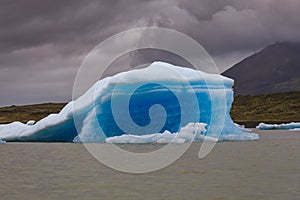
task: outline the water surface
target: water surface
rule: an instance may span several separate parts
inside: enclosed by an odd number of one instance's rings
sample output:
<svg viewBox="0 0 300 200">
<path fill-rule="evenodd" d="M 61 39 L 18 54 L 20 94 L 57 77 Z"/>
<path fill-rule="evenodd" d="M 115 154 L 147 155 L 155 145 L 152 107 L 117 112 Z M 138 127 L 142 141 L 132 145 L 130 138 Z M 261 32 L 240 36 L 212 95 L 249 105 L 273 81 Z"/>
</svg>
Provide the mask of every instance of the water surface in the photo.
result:
<svg viewBox="0 0 300 200">
<path fill-rule="evenodd" d="M 8 143 L 0 146 L 0 199 L 44 199 L 141 199 L 145 200 L 150 199 L 223 199 L 299 199 L 300 193 L 300 132 L 278 131 L 264 131 L 254 130 L 260 133 L 261 140 L 251 142 L 224 142 L 218 143 L 211 153 L 204 160 L 199 160 L 197 156 L 201 143 L 193 144 L 189 150 L 178 160 L 170 166 L 156 172 L 135 175 L 115 171 L 101 164 L 90 155 L 81 144 L 63 143 Z M 135 152 L 143 149 L 147 151 L 156 146 L 152 144 L 140 145 L 121 146 Z"/>
</svg>

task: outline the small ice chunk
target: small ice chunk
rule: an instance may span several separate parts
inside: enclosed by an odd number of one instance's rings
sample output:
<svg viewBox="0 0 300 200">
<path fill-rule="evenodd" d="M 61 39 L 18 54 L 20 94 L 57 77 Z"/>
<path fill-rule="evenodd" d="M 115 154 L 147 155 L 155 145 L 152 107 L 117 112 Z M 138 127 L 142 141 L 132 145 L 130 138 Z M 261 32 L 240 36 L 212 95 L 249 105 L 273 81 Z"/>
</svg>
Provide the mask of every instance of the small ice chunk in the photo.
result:
<svg viewBox="0 0 300 200">
<path fill-rule="evenodd" d="M 163 132 L 165 133 L 159 133 L 144 135 L 138 135 L 124 134 L 120 136 L 116 136 L 107 138 L 106 141 L 108 143 L 179 143 L 192 142 L 195 140 L 199 140 L 205 138 L 204 134 L 206 131 L 205 126 L 207 125 L 204 123 L 190 123 L 185 126 L 186 127 L 181 128 L 179 132 L 175 133 L 171 133 L 168 131 Z"/>
<path fill-rule="evenodd" d="M 300 128 L 292 128 L 294 129 L 289 129 L 289 131 L 300 131 Z"/>
<path fill-rule="evenodd" d="M 292 123 L 280 124 L 270 124 L 260 123 L 256 128 L 263 130 L 288 130 L 293 129 L 300 128 L 300 122 L 290 122 Z"/>
<path fill-rule="evenodd" d="M 26 124 L 30 126 L 34 125 L 35 123 L 35 121 L 33 120 L 29 120 Z"/>
</svg>

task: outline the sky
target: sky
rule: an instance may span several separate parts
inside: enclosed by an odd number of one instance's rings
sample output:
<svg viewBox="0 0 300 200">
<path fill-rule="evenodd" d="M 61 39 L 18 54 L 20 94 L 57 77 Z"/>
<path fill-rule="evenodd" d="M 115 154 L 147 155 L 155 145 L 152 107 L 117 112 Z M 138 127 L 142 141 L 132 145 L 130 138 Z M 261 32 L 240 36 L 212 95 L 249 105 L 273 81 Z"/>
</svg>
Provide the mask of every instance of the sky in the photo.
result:
<svg viewBox="0 0 300 200">
<path fill-rule="evenodd" d="M 177 30 L 189 36 L 201 44 L 214 60 L 221 72 L 250 55 L 273 43 L 282 41 L 299 42 L 300 38 L 300 0 L 294 0 L 168 0 L 112 0 L 94 1 L 66 0 L 29 0 L 23 1 L 19 0 L 1 0 L 0 6 L 0 106 L 27 104 L 46 102 L 65 102 L 71 100 L 73 83 L 78 69 L 87 54 L 102 41 L 115 34 L 132 28 L 145 27 L 162 27 Z M 123 63 L 119 61 L 119 68 Z M 126 61 L 123 68 L 126 69 Z"/>
</svg>

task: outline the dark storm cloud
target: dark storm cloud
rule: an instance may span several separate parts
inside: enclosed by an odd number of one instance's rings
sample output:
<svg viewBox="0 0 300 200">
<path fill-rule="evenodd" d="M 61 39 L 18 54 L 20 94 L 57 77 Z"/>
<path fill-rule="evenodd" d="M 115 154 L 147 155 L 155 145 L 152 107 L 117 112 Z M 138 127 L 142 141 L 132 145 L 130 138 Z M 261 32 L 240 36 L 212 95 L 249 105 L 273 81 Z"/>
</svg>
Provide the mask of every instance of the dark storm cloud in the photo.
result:
<svg viewBox="0 0 300 200">
<path fill-rule="evenodd" d="M 182 32 L 190 36 L 202 44 L 212 56 L 221 70 L 225 69 L 246 56 L 272 43 L 279 41 L 300 41 L 300 27 L 299 13 L 300 1 L 296 0 L 205 0 L 197 1 L 175 0 L 153 1 L 149 0 L 93 1 L 66 0 L 62 1 L 40 1 L 36 0 L 18 1 L 7 1 L 0 2 L 0 90 L 1 96 L 0 105 L 18 104 L 48 101 L 65 101 L 70 99 L 73 81 L 77 70 L 87 53 L 91 50 L 100 42 L 108 37 L 121 31 L 136 27 L 153 26 L 171 28 Z M 129 59 L 124 59 L 124 70 L 131 63 Z"/>
</svg>

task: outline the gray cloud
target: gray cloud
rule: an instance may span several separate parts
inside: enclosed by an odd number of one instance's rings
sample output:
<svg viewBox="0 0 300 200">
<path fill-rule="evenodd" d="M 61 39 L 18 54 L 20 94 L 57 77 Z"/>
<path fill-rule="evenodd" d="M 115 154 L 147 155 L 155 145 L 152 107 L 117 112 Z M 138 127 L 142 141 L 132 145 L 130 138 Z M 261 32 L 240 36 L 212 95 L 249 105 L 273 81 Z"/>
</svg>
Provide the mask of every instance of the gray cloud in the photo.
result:
<svg viewBox="0 0 300 200">
<path fill-rule="evenodd" d="M 0 105 L 23 104 L 50 101 L 70 101 L 73 81 L 77 70 L 87 53 L 93 49 L 97 44 L 108 37 L 121 31 L 136 27 L 153 26 L 171 28 L 182 32 L 192 37 L 205 47 L 222 71 L 252 53 L 272 43 L 279 41 L 287 41 L 300 42 L 300 22 L 299 18 L 300 0 L 255 0 L 251 1 L 245 0 L 195 0 L 191 1 L 177 0 L 152 1 L 148 0 L 92 1 L 67 0 L 59 1 L 47 1 L 29 0 L 27 1 L 1 1 L 0 6 L 0 91 L 1 96 Z M 127 66 L 123 68 L 128 70 L 128 65 L 134 63 L 126 58 Z M 137 59 L 137 55 L 131 57 Z M 120 61 L 118 67 L 122 67 Z"/>
</svg>

